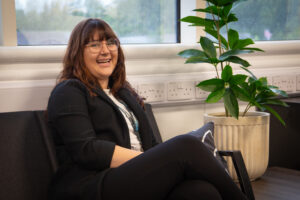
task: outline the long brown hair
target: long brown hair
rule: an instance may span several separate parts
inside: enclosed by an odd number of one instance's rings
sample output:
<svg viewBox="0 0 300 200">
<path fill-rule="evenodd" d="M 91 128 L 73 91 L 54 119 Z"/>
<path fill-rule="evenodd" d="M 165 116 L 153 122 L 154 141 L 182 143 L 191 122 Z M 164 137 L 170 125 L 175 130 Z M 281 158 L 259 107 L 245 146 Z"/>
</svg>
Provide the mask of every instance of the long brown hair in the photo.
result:
<svg viewBox="0 0 300 200">
<path fill-rule="evenodd" d="M 83 56 L 84 52 L 85 45 L 92 39 L 95 33 L 99 33 L 99 41 L 112 38 L 115 38 L 120 45 L 119 39 L 111 28 L 104 20 L 98 19 L 89 18 L 82 21 L 77 24 L 73 30 L 70 37 L 65 55 L 63 59 L 63 69 L 58 79 L 58 83 L 59 82 L 69 79 L 74 78 L 78 79 L 85 84 L 89 91 L 91 96 L 95 96 L 96 95 L 93 91 L 94 88 L 101 87 L 97 80 L 97 78 L 91 74 L 85 65 Z M 109 86 L 113 95 L 116 96 L 119 89 L 124 87 L 130 90 L 137 99 L 140 104 L 143 105 L 143 99 L 139 97 L 130 84 L 126 79 L 125 62 L 124 54 L 122 49 L 119 45 L 118 52 L 118 58 L 116 66 L 112 74 L 109 79 Z"/>
</svg>

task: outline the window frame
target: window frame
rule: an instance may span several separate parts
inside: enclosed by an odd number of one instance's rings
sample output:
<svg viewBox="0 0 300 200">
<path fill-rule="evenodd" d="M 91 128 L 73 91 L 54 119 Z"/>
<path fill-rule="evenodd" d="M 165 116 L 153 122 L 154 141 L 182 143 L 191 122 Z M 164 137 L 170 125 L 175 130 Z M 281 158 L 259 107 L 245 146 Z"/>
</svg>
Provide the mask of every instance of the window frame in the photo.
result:
<svg viewBox="0 0 300 200">
<path fill-rule="evenodd" d="M 15 0 L 0 0 L 0 47 L 3 46 L 18 46 L 17 38 L 17 34 L 16 29 L 17 31 L 16 19 Z M 176 3 L 176 18 L 179 19 L 181 18 L 183 12 L 187 14 L 184 15 L 194 15 L 191 11 L 194 7 L 196 4 L 196 2 L 200 2 L 200 0 L 187 0 L 183 1 L 179 0 L 176 0 L 175 5 Z M 181 24 L 183 23 L 178 20 L 176 24 L 176 43 L 181 43 L 181 35 L 182 31 L 181 29 L 182 25 Z M 54 45 L 44 45 L 47 46 L 56 46 Z M 148 45 L 146 44 L 141 44 L 144 45 Z M 185 41 L 185 39 L 182 40 Z M 56 45 L 59 46 L 61 45 Z"/>
<path fill-rule="evenodd" d="M 0 45 L 5 46 L 17 46 L 17 35 L 16 18 L 15 5 L 15 1 L 13 0 L 0 0 Z"/>
</svg>

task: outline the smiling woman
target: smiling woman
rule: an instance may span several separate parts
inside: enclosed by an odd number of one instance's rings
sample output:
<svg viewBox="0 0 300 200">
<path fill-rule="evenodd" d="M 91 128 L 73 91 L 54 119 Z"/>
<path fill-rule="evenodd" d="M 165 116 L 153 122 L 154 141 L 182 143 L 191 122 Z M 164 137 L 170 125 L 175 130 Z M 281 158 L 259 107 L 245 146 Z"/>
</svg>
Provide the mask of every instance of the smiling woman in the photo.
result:
<svg viewBox="0 0 300 200">
<path fill-rule="evenodd" d="M 72 78 L 76 78 L 85 83 L 91 93 L 94 94 L 93 89 L 100 85 L 102 89 L 112 88 L 111 89 L 113 93 L 121 88 L 120 80 L 123 84 L 125 80 L 125 73 L 124 56 L 122 48 L 118 45 L 120 44 L 119 40 L 114 32 L 107 23 L 99 19 L 90 19 L 82 21 L 76 25 L 72 32 L 64 59 L 64 68 L 61 74 L 60 82 Z M 117 84 L 113 84 L 113 80 L 116 81 Z"/>
<path fill-rule="evenodd" d="M 56 200 L 65 199 L 98 200 L 102 199 L 109 200 L 122 199 L 141 200 L 152 200 L 156 199 L 169 200 L 186 199 L 190 200 L 199 199 L 218 199 L 242 200 L 246 198 L 213 154 L 201 141 L 201 134 L 185 134 L 171 139 L 161 144 L 155 139 L 150 122 L 145 112 L 143 100 L 133 89 L 126 79 L 125 70 L 124 55 L 118 39 L 108 24 L 102 20 L 94 18 L 90 18 L 80 22 L 73 30 L 69 41 L 63 63 L 63 70 L 57 84 L 51 93 L 48 104 L 48 121 L 57 149 L 57 155 L 60 166 L 53 179 L 49 192 L 50 199 Z M 210 127 L 206 126 L 205 130 Z"/>
</svg>

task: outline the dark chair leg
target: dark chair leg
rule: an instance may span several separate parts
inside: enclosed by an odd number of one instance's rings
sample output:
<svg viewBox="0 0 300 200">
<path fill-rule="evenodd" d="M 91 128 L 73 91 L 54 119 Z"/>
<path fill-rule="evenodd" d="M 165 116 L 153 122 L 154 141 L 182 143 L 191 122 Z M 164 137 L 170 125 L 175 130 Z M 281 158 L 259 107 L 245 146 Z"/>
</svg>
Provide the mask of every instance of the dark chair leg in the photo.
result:
<svg viewBox="0 0 300 200">
<path fill-rule="evenodd" d="M 244 161 L 242 155 L 240 151 L 218 151 L 221 156 L 230 156 L 232 159 L 239 181 L 239 182 L 241 189 L 246 196 L 247 196 L 249 200 L 255 200 L 254 194 L 253 192 L 251 183 L 248 175 Z"/>
</svg>

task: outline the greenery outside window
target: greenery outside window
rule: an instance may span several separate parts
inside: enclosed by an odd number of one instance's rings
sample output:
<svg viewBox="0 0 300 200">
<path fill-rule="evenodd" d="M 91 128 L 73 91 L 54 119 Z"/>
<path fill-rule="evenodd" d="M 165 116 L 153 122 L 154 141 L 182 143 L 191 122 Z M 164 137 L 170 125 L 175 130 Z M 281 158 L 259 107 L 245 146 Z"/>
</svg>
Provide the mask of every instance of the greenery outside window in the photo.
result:
<svg viewBox="0 0 300 200">
<path fill-rule="evenodd" d="M 257 41 L 269 41 L 292 40 L 300 40 L 300 0 L 274 0 L 270 1 L 262 0 L 248 0 L 240 3 L 232 9 L 236 14 L 239 21 L 229 24 L 229 27 L 243 33 L 239 36 L 242 38 L 251 38 Z"/>
<path fill-rule="evenodd" d="M 49 45 L 66 44 L 69 38 L 70 32 L 77 23 L 83 19 L 88 18 L 100 18 L 108 22 L 116 32 L 122 43 L 177 43 L 177 22 L 179 18 L 177 15 L 178 0 L 155 0 L 151 1 L 137 0 L 35 0 L 34 3 L 30 0 L 15 0 L 17 28 L 18 45 Z"/>
</svg>

